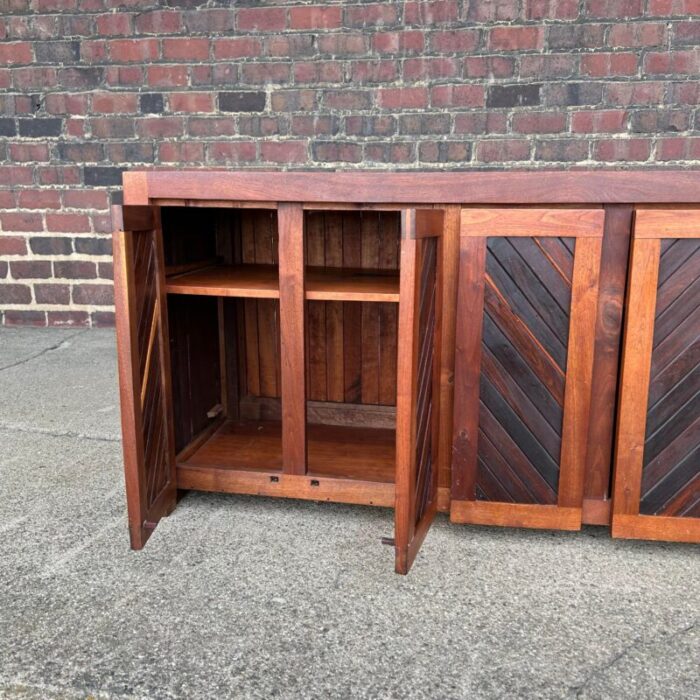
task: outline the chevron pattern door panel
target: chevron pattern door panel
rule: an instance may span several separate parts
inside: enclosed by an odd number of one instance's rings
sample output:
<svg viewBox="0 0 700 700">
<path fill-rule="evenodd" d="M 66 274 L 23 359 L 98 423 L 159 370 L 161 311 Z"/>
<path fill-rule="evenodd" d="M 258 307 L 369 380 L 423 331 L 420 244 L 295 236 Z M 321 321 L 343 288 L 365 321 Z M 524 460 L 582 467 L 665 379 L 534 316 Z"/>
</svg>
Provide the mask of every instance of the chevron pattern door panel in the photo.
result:
<svg viewBox="0 0 700 700">
<path fill-rule="evenodd" d="M 122 427 L 131 546 L 136 549 L 143 547 L 159 519 L 174 507 L 176 495 L 174 471 L 174 445 L 171 412 L 167 317 L 164 289 L 164 273 L 162 241 L 157 210 L 146 207 L 124 207 L 124 228 L 133 228 L 114 233 L 115 299 L 118 331 L 118 353 L 122 415 Z"/>
<path fill-rule="evenodd" d="M 584 460 L 591 380 L 598 279 L 604 214 L 601 209 L 463 209 L 462 217 L 458 306 L 452 501 L 452 521 L 574 529 L 580 527 Z"/>
<path fill-rule="evenodd" d="M 613 515 L 614 536 L 700 541 L 700 211 L 642 210 L 636 214 L 622 373 Z"/>
</svg>

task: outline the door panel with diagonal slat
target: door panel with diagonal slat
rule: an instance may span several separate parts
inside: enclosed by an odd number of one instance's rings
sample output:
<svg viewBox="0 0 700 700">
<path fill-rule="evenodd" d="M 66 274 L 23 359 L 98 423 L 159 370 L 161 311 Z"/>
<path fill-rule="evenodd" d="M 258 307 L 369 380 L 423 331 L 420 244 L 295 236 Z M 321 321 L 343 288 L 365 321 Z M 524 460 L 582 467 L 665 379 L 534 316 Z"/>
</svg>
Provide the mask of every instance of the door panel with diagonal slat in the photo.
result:
<svg viewBox="0 0 700 700">
<path fill-rule="evenodd" d="M 132 548 L 139 549 L 143 546 L 160 518 L 174 507 L 176 495 L 173 430 L 170 395 L 167 314 L 164 286 L 164 273 L 162 243 L 158 210 L 135 213 L 124 207 L 124 229 L 131 220 L 138 221 L 147 229 L 119 231 L 114 234 L 115 292 L 123 442 L 129 526 Z"/>
<path fill-rule="evenodd" d="M 685 212 L 681 220 L 673 210 L 637 212 L 631 271 L 620 405 L 620 427 L 617 447 L 613 523 L 613 534 L 617 536 L 700 541 L 700 212 Z M 687 237 L 677 238 L 677 230 L 683 230 Z"/>
<path fill-rule="evenodd" d="M 452 521 L 575 528 L 580 526 L 585 439 L 590 391 L 603 212 L 598 210 L 539 210 L 506 208 L 487 210 L 463 210 L 462 218 L 458 312 L 452 505 Z"/>
</svg>

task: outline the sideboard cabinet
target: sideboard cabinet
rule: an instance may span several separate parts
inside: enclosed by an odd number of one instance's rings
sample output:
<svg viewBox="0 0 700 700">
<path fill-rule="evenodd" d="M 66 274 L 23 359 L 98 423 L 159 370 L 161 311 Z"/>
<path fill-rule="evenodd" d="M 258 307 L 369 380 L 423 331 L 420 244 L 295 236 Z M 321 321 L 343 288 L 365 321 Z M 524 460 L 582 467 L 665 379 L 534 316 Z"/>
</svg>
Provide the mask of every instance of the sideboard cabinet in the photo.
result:
<svg viewBox="0 0 700 700">
<path fill-rule="evenodd" d="M 576 530 L 584 524 L 610 525 L 614 536 L 700 541 L 700 209 L 700 173 L 312 173 L 183 171 L 125 173 L 123 206 L 114 211 L 115 294 L 126 487 L 132 548 L 141 549 L 161 518 L 174 510 L 180 492 L 196 490 L 393 507 L 396 571 L 407 573 L 437 511 L 449 512 L 451 522 Z"/>
</svg>

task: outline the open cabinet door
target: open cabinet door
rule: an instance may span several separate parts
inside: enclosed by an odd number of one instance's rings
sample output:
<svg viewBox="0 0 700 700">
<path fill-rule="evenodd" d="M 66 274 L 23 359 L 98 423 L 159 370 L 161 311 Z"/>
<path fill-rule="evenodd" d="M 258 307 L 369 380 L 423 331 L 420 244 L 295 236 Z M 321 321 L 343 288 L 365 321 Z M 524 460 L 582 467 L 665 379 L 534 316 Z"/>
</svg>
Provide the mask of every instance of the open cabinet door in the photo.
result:
<svg viewBox="0 0 700 700">
<path fill-rule="evenodd" d="M 614 537 L 700 542 L 700 210 L 643 209 L 636 212 L 627 303 L 619 404 L 613 499 L 612 533 Z"/>
<path fill-rule="evenodd" d="M 402 214 L 402 232 L 400 266 L 399 337 L 397 389 L 395 542 L 396 573 L 407 574 L 437 511 L 437 489 L 438 479 L 437 456 L 439 414 L 439 385 L 441 282 L 441 244 L 443 225 L 443 210 L 404 210 Z"/>
<path fill-rule="evenodd" d="M 574 530 L 581 527 L 584 479 L 592 377 L 599 276 L 604 219 L 603 209 L 542 208 L 463 208 L 461 219 L 456 339 L 451 521 L 460 523 Z"/>
<path fill-rule="evenodd" d="M 172 430 L 167 318 L 162 240 L 159 208 L 126 206 L 115 215 L 116 231 L 113 236 L 115 296 L 122 432 L 129 528 L 132 549 L 142 548 L 161 517 L 168 514 L 175 507 L 176 495 L 174 444 Z"/>
</svg>

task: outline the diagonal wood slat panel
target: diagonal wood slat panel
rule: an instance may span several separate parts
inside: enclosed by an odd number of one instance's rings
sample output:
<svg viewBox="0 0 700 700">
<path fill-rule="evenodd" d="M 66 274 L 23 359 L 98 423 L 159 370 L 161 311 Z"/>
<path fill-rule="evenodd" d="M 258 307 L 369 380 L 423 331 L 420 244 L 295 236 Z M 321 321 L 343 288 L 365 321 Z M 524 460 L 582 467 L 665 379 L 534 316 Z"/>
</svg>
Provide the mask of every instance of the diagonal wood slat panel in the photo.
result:
<svg viewBox="0 0 700 700">
<path fill-rule="evenodd" d="M 641 514 L 683 517 L 700 517 L 700 283 L 700 239 L 664 241 L 661 255 L 651 368 L 650 389 L 643 460 Z"/>
<path fill-rule="evenodd" d="M 564 395 L 571 300 L 571 287 L 575 242 L 573 238 L 491 237 L 487 245 L 482 344 L 478 454 L 476 492 L 478 500 L 530 504 L 553 505 L 557 503 L 562 437 Z"/>
<path fill-rule="evenodd" d="M 434 464 L 433 459 L 432 429 L 433 425 L 432 414 L 434 369 L 435 365 L 436 292 L 437 238 L 427 238 L 422 241 L 422 250 L 418 300 L 418 328 L 419 348 L 417 362 L 416 439 L 416 480 L 415 501 L 416 524 L 420 523 L 430 503 Z"/>
</svg>

